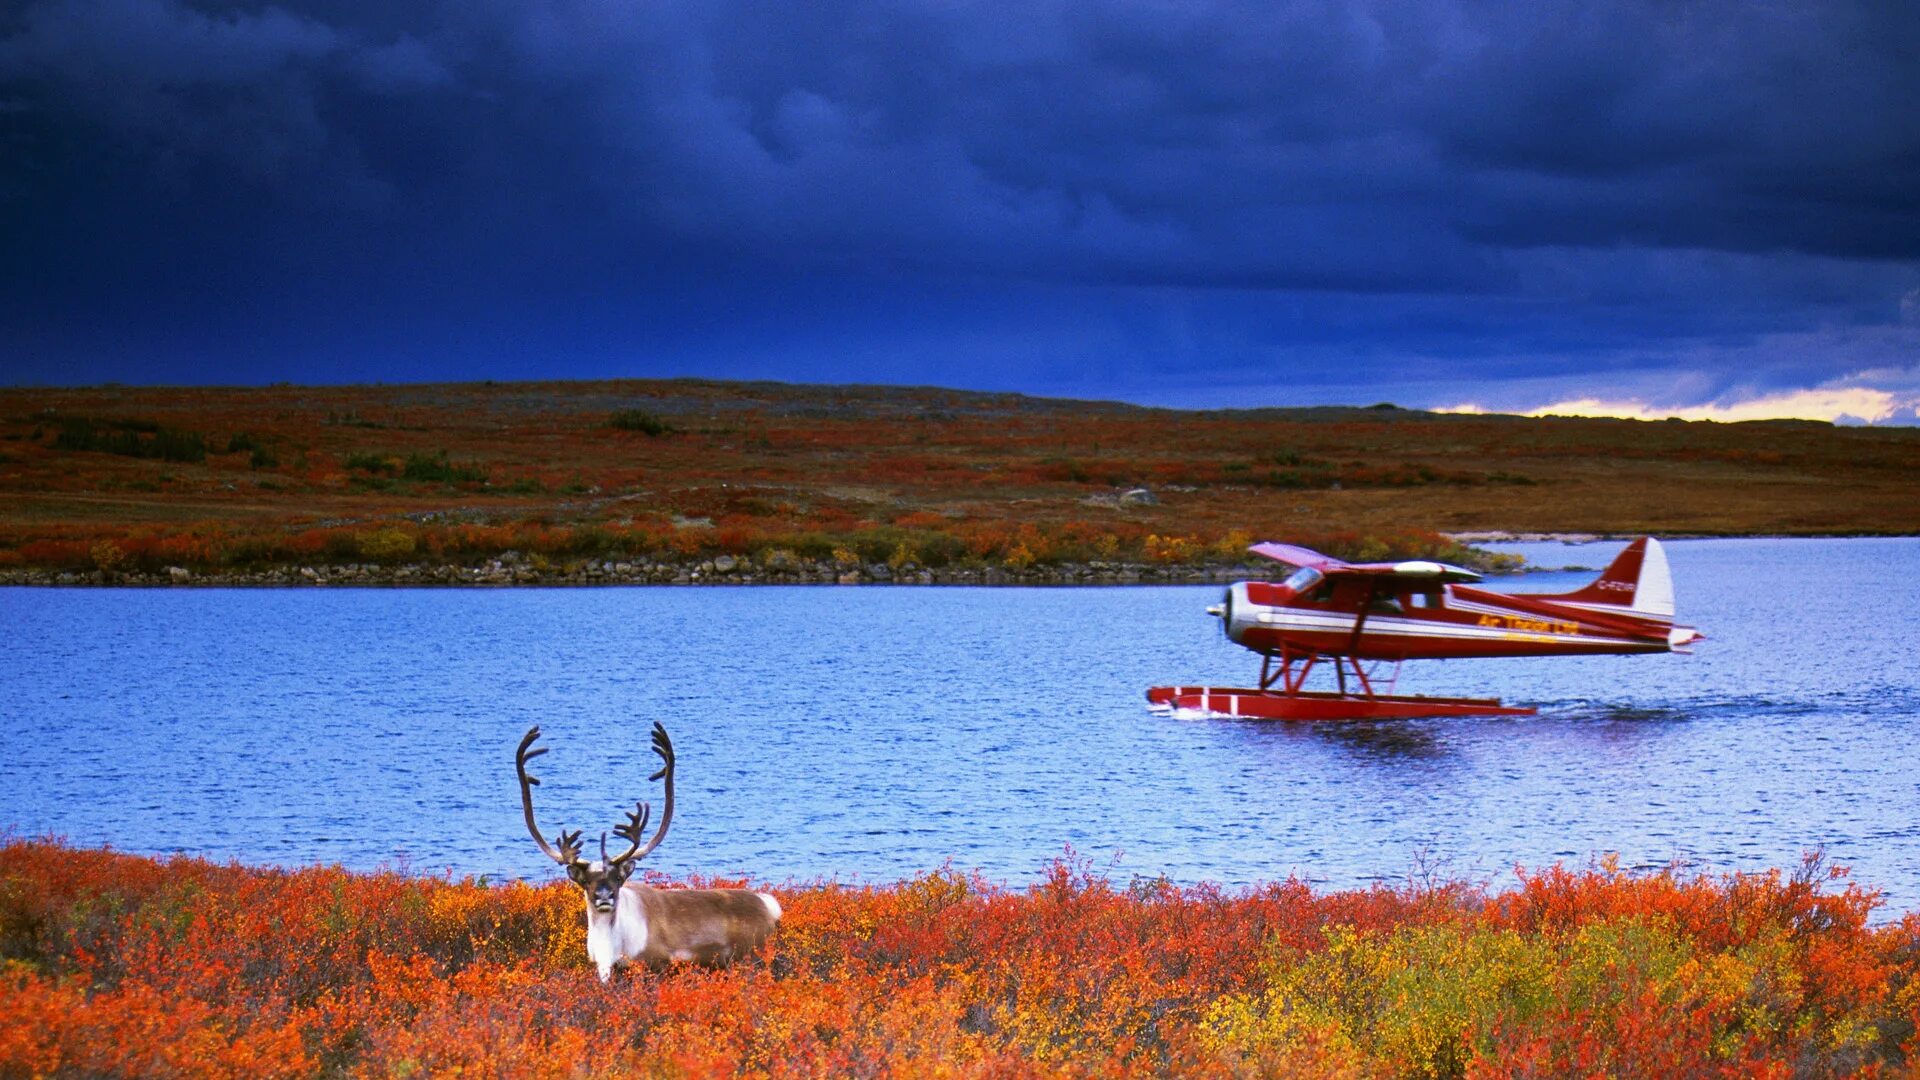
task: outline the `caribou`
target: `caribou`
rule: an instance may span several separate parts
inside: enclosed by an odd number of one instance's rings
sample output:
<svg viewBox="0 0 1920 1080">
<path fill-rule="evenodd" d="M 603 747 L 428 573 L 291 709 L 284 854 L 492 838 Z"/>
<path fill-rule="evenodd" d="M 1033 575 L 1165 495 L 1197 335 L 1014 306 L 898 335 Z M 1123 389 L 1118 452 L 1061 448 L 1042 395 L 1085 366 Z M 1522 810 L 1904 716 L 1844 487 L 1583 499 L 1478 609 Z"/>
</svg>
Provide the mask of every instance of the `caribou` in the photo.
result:
<svg viewBox="0 0 1920 1080">
<path fill-rule="evenodd" d="M 652 747 L 664 764 L 648 780 L 664 780 L 664 805 L 655 833 L 643 844 L 641 840 L 651 811 L 643 800 L 612 833 L 629 844 L 625 852 L 609 856 L 605 831 L 599 836 L 600 859 L 583 859 L 580 831 L 560 831 L 551 844 L 537 825 L 531 789 L 541 782 L 527 771 L 528 761 L 548 751 L 532 746 L 541 734 L 538 725 L 529 730 L 519 744 L 515 759 L 527 828 L 540 850 L 563 867 L 568 877 L 584 894 L 587 906 L 586 947 L 602 981 L 609 980 L 614 965 L 634 960 L 656 971 L 679 961 L 719 968 L 755 951 L 768 938 L 781 915 L 781 904 L 770 894 L 737 889 L 657 889 L 629 879 L 638 861 L 653 851 L 666 835 L 674 812 L 674 750 L 665 730 L 657 721 L 652 727 Z"/>
</svg>

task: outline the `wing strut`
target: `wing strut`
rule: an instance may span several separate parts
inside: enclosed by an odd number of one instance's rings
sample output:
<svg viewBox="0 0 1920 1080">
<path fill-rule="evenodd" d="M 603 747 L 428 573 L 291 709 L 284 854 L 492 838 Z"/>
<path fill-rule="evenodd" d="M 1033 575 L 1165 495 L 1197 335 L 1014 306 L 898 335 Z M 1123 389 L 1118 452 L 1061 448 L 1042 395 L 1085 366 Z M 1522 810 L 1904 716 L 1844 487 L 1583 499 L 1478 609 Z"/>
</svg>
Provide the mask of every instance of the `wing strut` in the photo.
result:
<svg viewBox="0 0 1920 1080">
<path fill-rule="evenodd" d="M 1379 588 L 1379 578 L 1369 578 L 1367 592 L 1356 619 L 1352 633 L 1345 652 L 1352 654 L 1356 652 L 1369 613 L 1377 596 Z"/>
</svg>

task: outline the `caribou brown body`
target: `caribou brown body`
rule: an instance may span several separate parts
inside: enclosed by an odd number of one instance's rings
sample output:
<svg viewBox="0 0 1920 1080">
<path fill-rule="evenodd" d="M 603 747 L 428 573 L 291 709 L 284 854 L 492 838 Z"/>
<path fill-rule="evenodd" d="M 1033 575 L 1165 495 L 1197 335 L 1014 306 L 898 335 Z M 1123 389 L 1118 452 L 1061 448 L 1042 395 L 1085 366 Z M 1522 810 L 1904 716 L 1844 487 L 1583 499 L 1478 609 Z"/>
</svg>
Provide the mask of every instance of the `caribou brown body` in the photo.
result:
<svg viewBox="0 0 1920 1080">
<path fill-rule="evenodd" d="M 589 916 L 588 949 L 604 979 L 614 964 L 627 959 L 658 969 L 679 961 L 719 968 L 758 949 L 771 933 L 781 913 L 778 901 L 769 894 L 733 889 L 663 890 L 629 882 L 621 889 L 614 917 Z"/>
<path fill-rule="evenodd" d="M 719 967 L 758 949 L 771 933 L 782 912 L 777 899 L 769 894 L 733 889 L 662 890 L 627 880 L 638 861 L 662 841 L 672 819 L 674 754 L 663 726 L 653 725 L 653 748 L 664 764 L 650 779 L 664 780 L 665 799 L 659 826 L 649 842 L 640 843 L 651 808 L 642 801 L 613 832 L 630 843 L 627 851 L 613 857 L 607 854 L 605 832 L 600 836 L 600 860 L 582 859 L 579 831 L 561 831 L 551 846 L 535 822 L 531 788 L 541 782 L 527 772 L 527 761 L 547 751 L 530 748 L 539 735 L 538 726 L 527 732 L 515 755 L 527 828 L 541 850 L 564 867 L 571 881 L 583 891 L 587 904 L 587 949 L 603 981 L 618 962 L 637 961 L 656 969 L 681 961 Z"/>
</svg>

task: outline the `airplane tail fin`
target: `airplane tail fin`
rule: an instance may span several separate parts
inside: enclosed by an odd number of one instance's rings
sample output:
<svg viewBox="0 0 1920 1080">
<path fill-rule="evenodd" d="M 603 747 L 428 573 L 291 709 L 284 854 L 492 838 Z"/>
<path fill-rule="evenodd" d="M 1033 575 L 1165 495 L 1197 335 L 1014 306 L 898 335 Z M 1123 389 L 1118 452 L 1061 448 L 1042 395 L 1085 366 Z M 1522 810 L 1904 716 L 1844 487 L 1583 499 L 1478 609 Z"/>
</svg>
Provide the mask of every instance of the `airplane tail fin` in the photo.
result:
<svg viewBox="0 0 1920 1080">
<path fill-rule="evenodd" d="M 1662 545 L 1653 537 L 1641 537 L 1627 546 L 1592 583 L 1574 592 L 1538 598 L 1629 618 L 1640 627 L 1665 636 L 1669 650 L 1688 653 L 1690 645 L 1705 638 L 1694 627 L 1675 625 L 1674 594 L 1670 568 Z"/>
<path fill-rule="evenodd" d="M 1580 604 L 1594 604 L 1620 608 L 1636 616 L 1670 622 L 1676 614 L 1671 574 L 1664 550 L 1659 541 L 1651 537 L 1641 537 L 1630 544 L 1611 562 L 1594 582 L 1573 592 L 1545 598 Z"/>
</svg>

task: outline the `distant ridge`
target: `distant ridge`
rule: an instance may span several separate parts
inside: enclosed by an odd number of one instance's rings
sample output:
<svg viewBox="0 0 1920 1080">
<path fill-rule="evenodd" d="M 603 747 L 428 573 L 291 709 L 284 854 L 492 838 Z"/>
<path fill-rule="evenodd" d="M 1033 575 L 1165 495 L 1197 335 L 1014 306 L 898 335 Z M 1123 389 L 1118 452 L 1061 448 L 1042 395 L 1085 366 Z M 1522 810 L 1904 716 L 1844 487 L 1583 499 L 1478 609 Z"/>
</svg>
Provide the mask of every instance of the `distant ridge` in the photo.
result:
<svg viewBox="0 0 1920 1080">
<path fill-rule="evenodd" d="M 672 579 L 724 561 L 726 574 L 863 580 L 995 574 L 1014 580 L 1123 580 L 1127 574 L 1203 580 L 1240 562 L 1253 539 L 1296 542 L 1342 557 L 1472 559 L 1448 534 L 1920 534 L 1920 429 L 1783 421 L 1720 423 L 1438 413 L 1379 404 L 1191 410 L 923 386 L 674 379 L 336 386 L 11 388 L 0 391 L 0 568 L 89 576 L 291 572 L 318 566 L 468 570 L 513 556 L 512 581 L 630 562 Z"/>
</svg>

